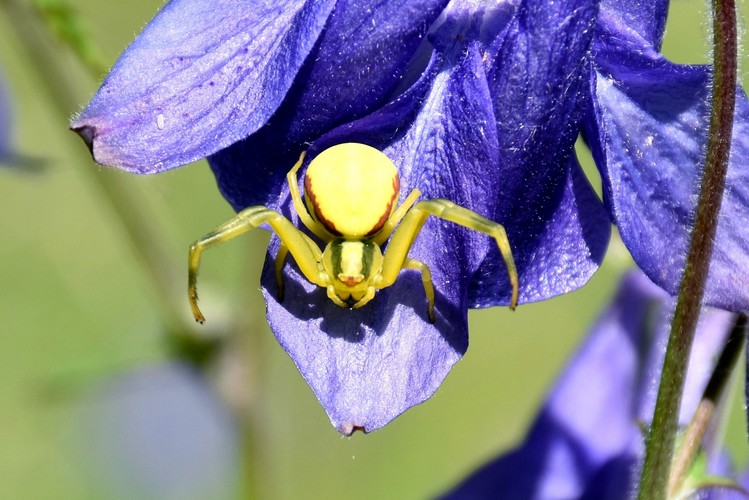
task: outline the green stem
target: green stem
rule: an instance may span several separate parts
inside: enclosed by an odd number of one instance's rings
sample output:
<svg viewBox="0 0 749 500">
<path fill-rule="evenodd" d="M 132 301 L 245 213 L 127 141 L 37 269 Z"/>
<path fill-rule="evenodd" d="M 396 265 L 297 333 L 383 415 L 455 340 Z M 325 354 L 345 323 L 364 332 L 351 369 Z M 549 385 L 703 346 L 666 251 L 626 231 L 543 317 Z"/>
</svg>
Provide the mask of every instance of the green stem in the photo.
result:
<svg viewBox="0 0 749 500">
<path fill-rule="evenodd" d="M 643 500 L 665 499 L 678 423 L 678 415 L 688 362 L 705 287 L 725 182 L 730 150 L 736 91 L 737 48 L 736 11 L 734 0 L 713 0 L 714 72 L 712 86 L 712 106 L 705 164 L 694 225 L 666 353 L 652 425 L 646 441 L 646 451 L 638 497 Z"/>
<path fill-rule="evenodd" d="M 740 355 L 743 350 L 747 323 L 747 315 L 739 314 L 736 318 L 701 400 L 688 427 L 672 468 L 669 487 L 669 497 L 673 497 L 681 488 L 700 450 L 705 435 L 715 415 L 715 412 L 728 385 L 732 374 L 737 365 Z"/>
<path fill-rule="evenodd" d="M 192 330 L 193 325 L 187 322 L 185 302 L 177 302 L 174 297 L 183 297 L 185 293 L 179 293 L 174 283 L 182 283 L 181 273 L 173 264 L 174 259 L 170 258 L 159 229 L 152 222 L 152 217 L 143 212 L 123 175 L 117 172 L 92 168 L 89 154 L 83 155 L 84 148 L 79 148 L 81 155 L 80 164 L 86 167 L 81 170 L 91 184 L 103 194 L 102 198 L 109 206 L 127 235 L 133 252 L 145 270 L 144 275 L 150 282 L 164 324 L 169 332 L 182 333 Z M 81 94 L 81 89 L 71 81 L 69 69 L 64 67 L 64 58 L 60 57 L 58 43 L 48 35 L 45 24 L 40 18 L 38 9 L 21 0 L 0 0 L 0 4 L 7 12 L 17 36 L 26 50 L 41 81 L 47 88 L 55 106 L 65 122 L 87 97 Z M 92 54 L 84 62 L 84 66 L 95 80 L 100 77 L 100 65 Z M 92 49 L 89 44 L 88 52 L 95 55 L 99 50 Z"/>
</svg>

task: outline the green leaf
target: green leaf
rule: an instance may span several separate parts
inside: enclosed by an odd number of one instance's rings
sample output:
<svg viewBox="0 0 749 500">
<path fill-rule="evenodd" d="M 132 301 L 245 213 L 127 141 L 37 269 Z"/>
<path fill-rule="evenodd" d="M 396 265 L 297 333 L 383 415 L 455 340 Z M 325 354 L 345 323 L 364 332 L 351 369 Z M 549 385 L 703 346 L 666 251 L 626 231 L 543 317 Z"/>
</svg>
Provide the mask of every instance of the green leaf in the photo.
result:
<svg viewBox="0 0 749 500">
<path fill-rule="evenodd" d="M 702 450 L 698 455 L 693 464 L 688 476 L 679 492 L 677 493 L 676 498 L 692 498 L 698 491 L 702 490 L 718 488 L 723 489 L 729 489 L 745 494 L 749 499 L 749 492 L 745 489 L 733 479 L 726 477 L 713 475 L 707 472 L 707 459 L 705 454 Z"/>
</svg>

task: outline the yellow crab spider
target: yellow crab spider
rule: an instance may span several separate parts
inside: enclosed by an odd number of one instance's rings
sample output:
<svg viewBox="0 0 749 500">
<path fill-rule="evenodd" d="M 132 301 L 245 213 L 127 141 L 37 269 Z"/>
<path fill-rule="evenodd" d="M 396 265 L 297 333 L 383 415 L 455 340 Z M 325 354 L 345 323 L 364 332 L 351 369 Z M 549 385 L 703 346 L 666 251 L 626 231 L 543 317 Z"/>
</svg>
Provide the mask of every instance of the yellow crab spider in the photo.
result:
<svg viewBox="0 0 749 500">
<path fill-rule="evenodd" d="M 430 270 L 426 264 L 407 256 L 427 217 L 432 215 L 488 235 L 495 239 L 507 267 L 512 288 L 511 309 L 516 307 L 518 295 L 518 278 L 508 239 L 503 226 L 472 211 L 444 199 L 436 199 L 415 203 L 421 192 L 415 188 L 399 207 L 395 208 L 399 195 L 399 176 L 394 164 L 387 156 L 375 148 L 360 143 L 344 143 L 326 149 L 310 162 L 304 180 L 306 208 L 299 191 L 297 173 L 305 158 L 304 152 L 287 175 L 293 205 L 302 223 L 325 244 L 324 250 L 280 213 L 263 206 L 254 206 L 243 210 L 230 220 L 194 243 L 190 248 L 188 263 L 188 292 L 189 300 L 195 320 L 203 324 L 204 318 L 197 304 L 197 274 L 202 252 L 266 223 L 274 230 L 281 240 L 281 246 L 275 260 L 275 274 L 278 286 L 279 300 L 283 300 L 282 270 L 287 254 L 291 253 L 306 279 L 327 290 L 327 295 L 336 305 L 347 308 L 359 308 L 371 301 L 377 290 L 393 285 L 402 269 L 412 269 L 420 271 L 427 300 L 429 320 L 434 323 L 434 290 Z M 384 256 L 380 248 L 389 238 L 390 242 Z"/>
</svg>

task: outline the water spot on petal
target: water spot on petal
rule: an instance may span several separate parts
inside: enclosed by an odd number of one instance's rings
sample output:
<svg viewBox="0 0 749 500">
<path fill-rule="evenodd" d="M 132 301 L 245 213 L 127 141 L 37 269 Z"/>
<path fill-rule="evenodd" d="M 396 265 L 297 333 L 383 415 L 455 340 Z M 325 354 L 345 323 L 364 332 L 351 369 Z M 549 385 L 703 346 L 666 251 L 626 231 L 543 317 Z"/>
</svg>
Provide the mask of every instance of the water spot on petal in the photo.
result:
<svg viewBox="0 0 749 500">
<path fill-rule="evenodd" d="M 161 130 L 164 128 L 165 124 L 165 118 L 163 114 L 159 114 L 156 119 L 156 124 L 158 129 Z"/>
</svg>

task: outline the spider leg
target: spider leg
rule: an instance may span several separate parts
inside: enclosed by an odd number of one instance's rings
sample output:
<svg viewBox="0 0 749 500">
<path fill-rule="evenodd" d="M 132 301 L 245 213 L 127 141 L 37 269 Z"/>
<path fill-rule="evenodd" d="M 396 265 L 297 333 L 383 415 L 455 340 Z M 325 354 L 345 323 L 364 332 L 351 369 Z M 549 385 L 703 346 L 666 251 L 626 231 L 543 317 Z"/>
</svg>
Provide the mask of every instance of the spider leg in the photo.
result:
<svg viewBox="0 0 749 500">
<path fill-rule="evenodd" d="M 494 238 L 502 255 L 508 270 L 508 275 L 513 289 L 511 299 L 510 308 L 515 309 L 518 298 L 518 276 L 508 239 L 503 226 L 459 205 L 444 199 L 435 199 L 418 203 L 405 215 L 401 223 L 394 232 L 385 254 L 378 288 L 389 286 L 395 282 L 400 271 L 405 265 L 408 253 L 426 220 L 431 215 L 486 234 Z"/>
<path fill-rule="evenodd" d="M 344 308 L 348 308 L 349 306 L 348 304 L 339 298 L 333 285 L 328 285 L 326 288 L 328 298 L 334 302 L 337 305 Z"/>
<path fill-rule="evenodd" d="M 274 261 L 274 269 L 278 290 L 278 301 L 283 303 L 285 289 L 282 274 L 284 264 L 289 251 L 285 244 L 281 243 L 278 252 Z M 316 243 L 304 233 L 301 233 L 313 254 L 318 255 L 320 250 Z M 324 272 L 324 270 L 318 261 L 318 274 Z"/>
<path fill-rule="evenodd" d="M 323 241 L 328 242 L 331 238 L 326 232 L 321 229 L 320 225 L 313 220 L 309 214 L 301 196 L 298 184 L 297 172 L 301 167 L 304 161 L 306 155 L 306 151 L 304 151 L 297 162 L 287 174 L 287 180 L 294 207 L 302 223 L 314 234 Z"/>
<path fill-rule="evenodd" d="M 420 271 L 424 289 L 428 304 L 428 316 L 431 323 L 435 323 L 434 304 L 435 296 L 431 272 L 428 266 L 422 262 L 418 260 L 410 258 L 406 258 L 402 268 L 413 269 Z"/>
<path fill-rule="evenodd" d="M 282 243 L 279 248 L 278 252 L 274 261 L 274 268 L 278 291 L 278 301 L 282 302 L 284 298 L 284 284 L 282 276 L 282 272 L 285 261 L 287 256 L 289 252 L 288 248 Z"/>
<path fill-rule="evenodd" d="M 291 253 L 305 277 L 311 282 L 321 286 L 327 286 L 327 280 L 323 280 L 320 270 L 321 251 L 305 234 L 300 231 L 287 219 L 279 213 L 262 206 L 254 206 L 239 212 L 236 216 L 195 242 L 190 248 L 188 259 L 188 298 L 195 320 L 203 324 L 204 317 L 198 307 L 197 276 L 201 256 L 203 251 L 232 239 L 265 223 L 269 224 L 279 237 L 287 252 Z M 279 279 L 280 272 L 279 263 L 283 264 L 283 259 L 276 258 L 276 278 Z"/>
<path fill-rule="evenodd" d="M 368 286 L 365 294 L 356 303 L 351 306 L 353 309 L 357 309 L 367 304 L 374 298 L 376 290 L 374 286 Z"/>
<path fill-rule="evenodd" d="M 420 190 L 414 189 L 399 207 L 398 206 L 374 238 L 372 239 L 378 246 L 382 246 L 392 233 L 395 227 L 401 220 L 413 205 L 421 194 Z"/>
</svg>

